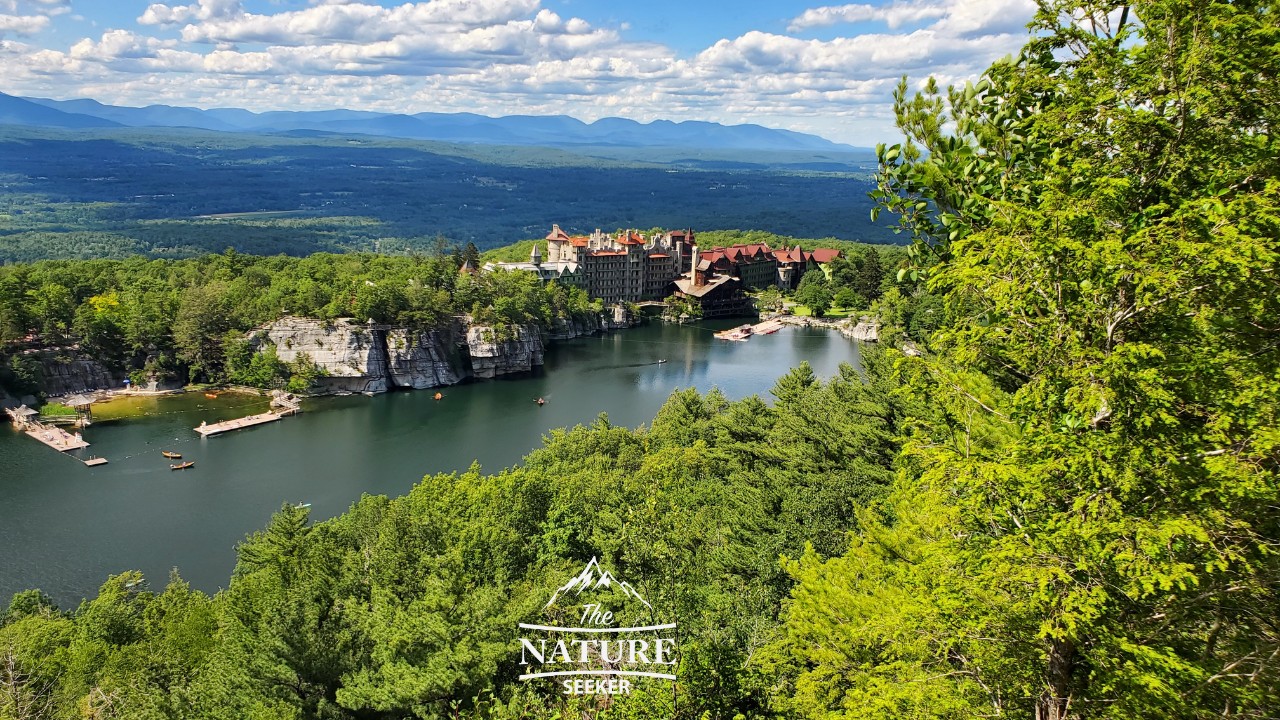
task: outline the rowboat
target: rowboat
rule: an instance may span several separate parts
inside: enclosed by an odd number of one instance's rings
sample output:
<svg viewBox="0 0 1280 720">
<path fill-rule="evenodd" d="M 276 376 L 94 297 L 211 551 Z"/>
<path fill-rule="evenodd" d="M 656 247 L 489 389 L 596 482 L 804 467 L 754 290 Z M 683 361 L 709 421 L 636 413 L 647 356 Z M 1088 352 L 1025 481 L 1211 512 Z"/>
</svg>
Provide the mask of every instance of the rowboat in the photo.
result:
<svg viewBox="0 0 1280 720">
<path fill-rule="evenodd" d="M 218 394 L 216 393 L 207 392 L 203 394 L 205 395 L 204 396 L 209 399 L 216 399 L 218 398 Z"/>
<path fill-rule="evenodd" d="M 162 451 L 162 456 L 169 459 L 181 459 L 183 454 L 179 453 L 170 451 Z"/>
<path fill-rule="evenodd" d="M 186 469 L 194 466 L 194 461 L 187 461 L 182 463 L 170 465 L 171 470 L 177 470 Z"/>
</svg>

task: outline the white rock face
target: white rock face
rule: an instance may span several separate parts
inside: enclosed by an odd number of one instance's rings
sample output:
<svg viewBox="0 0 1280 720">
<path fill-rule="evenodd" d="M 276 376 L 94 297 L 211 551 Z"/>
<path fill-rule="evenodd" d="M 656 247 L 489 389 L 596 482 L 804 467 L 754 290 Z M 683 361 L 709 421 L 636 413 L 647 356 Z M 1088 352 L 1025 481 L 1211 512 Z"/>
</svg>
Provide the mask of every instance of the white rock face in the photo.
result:
<svg viewBox="0 0 1280 720">
<path fill-rule="evenodd" d="M 857 324 L 845 330 L 845 334 L 856 340 L 868 342 L 877 342 L 880 326 L 878 322 L 863 316 Z"/>
<path fill-rule="evenodd" d="M 396 388 L 422 389 L 456 384 L 466 378 L 492 378 L 506 374 L 528 372 L 543 364 L 545 350 L 542 332 L 534 325 L 509 327 L 502 332 L 495 328 L 470 325 L 465 317 L 446 328 L 426 331 L 340 319 L 329 322 L 299 317 L 286 317 L 259 329 L 249 336 L 257 348 L 272 343 L 281 361 L 292 362 L 304 353 L 328 374 L 318 381 L 318 393 L 380 393 Z M 635 322 L 621 305 L 586 320 L 558 322 L 548 335 L 549 339 L 568 339 L 629 326 Z"/>
<path fill-rule="evenodd" d="M 541 338 L 535 327 L 527 326 L 515 326 L 506 329 L 506 333 L 500 333 L 494 328 L 482 326 L 472 326 L 467 330 L 466 341 L 471 361 L 472 372 L 475 378 L 491 379 L 498 375 L 530 371 L 533 367 L 542 365 L 545 351 Z"/>
<path fill-rule="evenodd" d="M 328 374 L 319 383 L 323 392 L 341 392 L 378 393 L 388 391 L 387 355 L 384 331 L 373 325 L 363 325 L 346 318 L 325 322 L 309 318 L 285 317 L 254 333 L 254 337 L 275 345 L 277 354 L 282 361 L 291 362 L 304 352 Z"/>
<path fill-rule="evenodd" d="M 425 332 L 393 327 L 385 331 L 385 343 L 388 353 L 388 372 L 392 386 L 419 389 L 457 384 L 466 375 L 465 364 L 454 332 L 435 330 Z"/>
</svg>

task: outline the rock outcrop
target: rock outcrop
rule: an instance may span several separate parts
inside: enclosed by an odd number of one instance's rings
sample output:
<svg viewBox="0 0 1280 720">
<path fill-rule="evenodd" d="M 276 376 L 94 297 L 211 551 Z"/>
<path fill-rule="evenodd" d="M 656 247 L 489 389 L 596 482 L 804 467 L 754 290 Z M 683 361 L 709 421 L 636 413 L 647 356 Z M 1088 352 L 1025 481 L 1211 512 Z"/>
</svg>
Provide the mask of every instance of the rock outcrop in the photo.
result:
<svg viewBox="0 0 1280 720">
<path fill-rule="evenodd" d="M 66 349 L 46 350 L 28 353 L 27 357 L 35 360 L 38 366 L 39 388 L 48 398 L 122 387 L 127 374 L 109 368 L 99 361 L 80 355 L 76 349 Z"/>
<path fill-rule="evenodd" d="M 499 375 L 527 372 L 543 364 L 545 348 L 536 327 L 516 326 L 505 328 L 497 328 L 482 326 L 472 326 L 467 329 L 466 338 L 472 374 L 476 378 L 491 379 Z"/>
<path fill-rule="evenodd" d="M 628 328 L 638 324 L 639 320 L 630 313 L 625 306 L 618 305 L 607 308 L 599 314 L 582 319 L 558 319 L 547 333 L 548 341 L 565 340 Z"/>
<path fill-rule="evenodd" d="M 468 318 L 459 318 L 449 327 L 427 331 L 341 319 L 327 322 L 304 317 L 285 317 L 250 334 L 250 340 L 257 349 L 273 344 L 280 360 L 291 363 L 304 353 L 327 374 L 318 381 L 318 393 L 379 393 L 398 388 L 422 389 L 455 384 L 469 378 L 487 379 L 509 374 L 527 372 L 543 364 L 545 341 L 564 340 L 632 326 L 637 322 L 621 305 L 590 318 L 560 321 L 546 333 L 532 325 L 499 328 L 471 325 Z"/>
<path fill-rule="evenodd" d="M 456 326 L 445 330 L 419 331 L 396 327 L 386 328 L 385 340 L 388 356 L 387 369 L 391 386 L 420 389 L 456 384 L 466 377 L 466 362 L 459 343 Z"/>
<path fill-rule="evenodd" d="M 842 332 L 852 339 L 867 342 L 878 342 L 880 326 L 879 322 L 874 319 L 863 316 L 856 324 L 842 328 Z"/>
<path fill-rule="evenodd" d="M 284 317 L 252 334 L 250 339 L 259 349 L 268 343 L 275 346 L 278 358 L 286 362 L 292 362 L 305 352 L 327 375 L 318 382 L 320 392 L 327 393 L 349 392 L 360 393 L 379 393 L 388 391 L 388 357 L 385 330 L 374 325 L 357 323 L 349 319 L 340 319 L 328 322 L 298 317 Z"/>
</svg>

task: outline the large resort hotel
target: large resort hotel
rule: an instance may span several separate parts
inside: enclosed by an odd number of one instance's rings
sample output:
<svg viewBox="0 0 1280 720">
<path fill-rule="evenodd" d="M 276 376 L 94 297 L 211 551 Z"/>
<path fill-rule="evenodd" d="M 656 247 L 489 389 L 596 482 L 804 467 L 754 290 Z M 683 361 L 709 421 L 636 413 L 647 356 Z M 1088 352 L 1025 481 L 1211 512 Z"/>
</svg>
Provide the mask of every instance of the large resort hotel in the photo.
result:
<svg viewBox="0 0 1280 720">
<path fill-rule="evenodd" d="M 806 251 L 801 248 L 774 250 L 762 243 L 717 247 L 699 253 L 692 230 L 678 230 L 646 236 L 635 230 L 624 230 L 615 235 L 604 234 L 598 229 L 588 236 L 570 236 L 556 224 L 545 239 L 547 249 L 544 257 L 539 243 L 535 243 L 528 262 L 487 263 L 485 269 L 524 270 L 534 272 L 545 281 L 554 280 L 564 285 L 579 287 L 608 304 L 664 299 L 673 294 L 689 294 L 690 288 L 733 286 L 736 291 L 774 286 L 794 290 L 804 273 L 838 257 L 840 252 L 831 248 Z"/>
</svg>

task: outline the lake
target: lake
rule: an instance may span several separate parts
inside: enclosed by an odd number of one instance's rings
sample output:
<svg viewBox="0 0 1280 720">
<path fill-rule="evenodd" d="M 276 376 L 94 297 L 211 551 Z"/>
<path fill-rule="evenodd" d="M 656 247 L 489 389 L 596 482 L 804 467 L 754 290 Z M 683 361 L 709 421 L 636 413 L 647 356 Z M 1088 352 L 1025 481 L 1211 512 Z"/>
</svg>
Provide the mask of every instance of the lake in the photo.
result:
<svg viewBox="0 0 1280 720">
<path fill-rule="evenodd" d="M 488 473 L 517 464 L 551 429 L 590 423 L 603 411 L 614 425 L 647 425 L 672 391 L 693 386 L 704 392 L 716 387 L 733 399 L 766 394 L 779 376 L 806 359 L 823 378 L 833 375 L 842 361 L 858 365 L 858 344 L 832 331 L 792 327 L 742 343 L 714 339 L 711 333 L 732 323 L 680 326 L 654 323 L 629 330 L 553 344 L 541 370 L 528 375 L 441 388 L 444 398 L 434 401 L 435 390 L 398 392 L 381 395 L 318 398 L 306 401 L 303 414 L 265 425 L 202 440 L 192 429 L 199 424 L 265 411 L 266 400 L 228 393 L 212 401 L 201 394 L 126 399 L 95 407 L 95 424 L 83 431 L 91 446 L 81 454 L 108 458 L 110 464 L 91 468 L 20 434 L 5 422 L 0 437 L 0 609 L 14 591 L 37 587 L 68 609 L 94 593 L 109 574 L 140 569 L 158 590 L 174 566 L 197 589 L 212 592 L 226 585 L 235 560 L 234 546 L 250 532 L 261 529 L 282 503 L 310 503 L 314 520 L 340 515 L 364 493 L 402 495 L 427 474 L 464 470 L 477 460 Z M 196 463 L 190 470 L 172 471 L 161 450 L 177 451 Z M 112 413 L 132 416 L 110 421 Z"/>
</svg>

